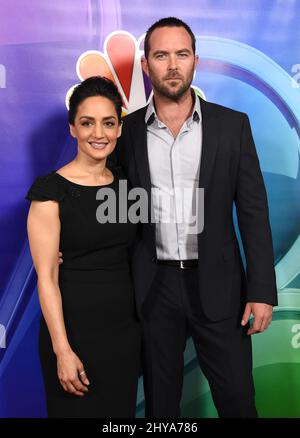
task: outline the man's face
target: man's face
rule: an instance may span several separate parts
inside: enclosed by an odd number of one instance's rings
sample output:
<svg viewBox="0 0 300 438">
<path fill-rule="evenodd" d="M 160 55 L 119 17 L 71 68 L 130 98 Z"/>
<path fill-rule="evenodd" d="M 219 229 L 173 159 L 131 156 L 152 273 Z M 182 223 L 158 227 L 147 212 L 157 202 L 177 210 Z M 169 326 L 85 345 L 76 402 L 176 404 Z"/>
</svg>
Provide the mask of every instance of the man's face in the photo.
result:
<svg viewBox="0 0 300 438">
<path fill-rule="evenodd" d="M 188 32 L 182 27 L 162 27 L 154 30 L 150 37 L 149 44 L 150 49 L 148 59 L 143 59 L 143 68 L 145 72 L 149 77 L 152 83 L 153 88 L 156 93 L 173 100 L 177 100 L 186 93 L 190 86 L 193 78 L 194 71 L 198 62 L 198 56 L 194 56 L 191 38 Z"/>
</svg>

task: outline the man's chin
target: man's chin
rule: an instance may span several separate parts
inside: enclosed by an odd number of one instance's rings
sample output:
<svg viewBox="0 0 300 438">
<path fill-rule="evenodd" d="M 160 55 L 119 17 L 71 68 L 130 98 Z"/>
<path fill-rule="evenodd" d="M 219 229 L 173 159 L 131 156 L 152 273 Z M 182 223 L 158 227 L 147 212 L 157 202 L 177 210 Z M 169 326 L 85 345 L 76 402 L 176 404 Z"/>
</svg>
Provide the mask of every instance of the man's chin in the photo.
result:
<svg viewBox="0 0 300 438">
<path fill-rule="evenodd" d="M 165 95 L 167 97 L 171 99 L 176 100 L 180 99 L 184 94 L 186 91 L 187 90 L 179 89 L 173 89 L 175 88 L 166 90 Z"/>
</svg>

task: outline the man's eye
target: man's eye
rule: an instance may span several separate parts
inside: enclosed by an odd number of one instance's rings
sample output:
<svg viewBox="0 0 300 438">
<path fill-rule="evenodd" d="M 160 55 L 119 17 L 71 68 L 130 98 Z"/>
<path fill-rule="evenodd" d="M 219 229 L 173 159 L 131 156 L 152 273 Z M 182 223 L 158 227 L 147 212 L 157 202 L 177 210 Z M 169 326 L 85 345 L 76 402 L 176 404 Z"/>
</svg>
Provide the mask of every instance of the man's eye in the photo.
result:
<svg viewBox="0 0 300 438">
<path fill-rule="evenodd" d="M 157 57 L 155 58 L 160 59 L 164 59 L 166 55 L 164 54 L 159 54 L 155 56 Z"/>
<path fill-rule="evenodd" d="M 189 55 L 186 53 L 180 53 L 177 55 L 181 58 L 185 58 Z"/>
</svg>

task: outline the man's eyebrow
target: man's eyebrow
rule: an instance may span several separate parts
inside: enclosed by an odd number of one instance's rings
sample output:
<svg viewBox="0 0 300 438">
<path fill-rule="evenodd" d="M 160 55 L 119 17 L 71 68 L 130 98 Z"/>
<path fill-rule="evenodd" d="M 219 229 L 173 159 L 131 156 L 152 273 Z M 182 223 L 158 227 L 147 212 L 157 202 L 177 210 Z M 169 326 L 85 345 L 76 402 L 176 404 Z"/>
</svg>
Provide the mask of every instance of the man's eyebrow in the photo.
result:
<svg viewBox="0 0 300 438">
<path fill-rule="evenodd" d="M 177 50 L 176 53 L 185 52 L 193 53 L 191 52 L 193 51 L 187 48 L 182 48 L 184 49 Z"/>
<path fill-rule="evenodd" d="M 168 51 L 160 50 L 155 50 L 157 51 L 153 52 L 153 56 L 157 55 L 158 54 L 166 54 L 170 53 Z M 185 52 L 192 53 L 192 50 L 191 50 L 187 48 L 183 48 L 178 50 L 174 53 L 180 53 Z"/>
<path fill-rule="evenodd" d="M 162 54 L 166 54 L 169 52 L 162 50 L 155 50 L 157 51 L 153 52 L 153 55 Z"/>
</svg>

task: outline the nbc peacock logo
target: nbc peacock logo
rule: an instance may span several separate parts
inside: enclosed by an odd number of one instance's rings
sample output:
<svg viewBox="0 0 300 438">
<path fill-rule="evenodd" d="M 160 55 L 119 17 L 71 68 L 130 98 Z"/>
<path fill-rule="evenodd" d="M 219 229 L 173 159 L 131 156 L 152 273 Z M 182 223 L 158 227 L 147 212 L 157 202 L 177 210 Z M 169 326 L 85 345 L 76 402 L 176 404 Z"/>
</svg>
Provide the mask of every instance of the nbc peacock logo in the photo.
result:
<svg viewBox="0 0 300 438">
<path fill-rule="evenodd" d="M 117 86 L 123 101 L 123 115 L 130 113 L 146 105 L 152 96 L 152 89 L 150 80 L 142 70 L 141 59 L 143 55 L 143 43 L 145 35 L 144 33 L 138 40 L 130 33 L 126 31 L 116 31 L 109 34 L 104 43 L 103 52 L 95 50 L 89 50 L 81 54 L 78 59 L 76 65 L 76 72 L 80 82 L 92 76 L 100 75 L 112 80 Z M 66 106 L 68 107 L 69 98 L 76 84 L 68 90 L 66 97 Z M 195 92 L 205 99 L 204 92 L 198 87 L 193 85 Z"/>
</svg>

